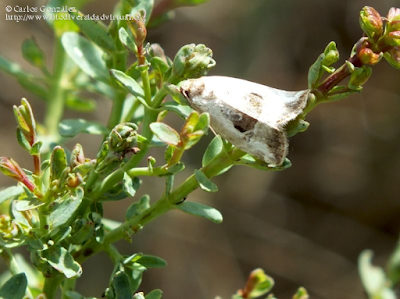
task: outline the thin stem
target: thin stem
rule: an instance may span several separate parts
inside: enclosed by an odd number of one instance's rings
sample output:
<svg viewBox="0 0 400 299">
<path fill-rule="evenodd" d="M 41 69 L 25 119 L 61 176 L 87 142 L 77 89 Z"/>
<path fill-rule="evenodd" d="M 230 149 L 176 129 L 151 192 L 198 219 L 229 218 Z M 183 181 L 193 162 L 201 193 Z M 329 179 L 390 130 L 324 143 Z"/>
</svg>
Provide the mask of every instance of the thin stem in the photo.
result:
<svg viewBox="0 0 400 299">
<path fill-rule="evenodd" d="M 23 272 L 19 266 L 19 265 L 11 251 L 11 250 L 7 248 L 3 248 L 1 252 L 1 254 L 4 260 L 8 267 L 10 272 L 13 276 L 20 273 L 24 273 Z M 30 287 L 27 287 L 26 292 L 29 298 L 33 298 L 33 296 L 29 288 Z"/>
<path fill-rule="evenodd" d="M 317 96 L 321 94 L 322 98 L 326 96 L 331 89 L 336 86 L 343 80 L 350 75 L 351 75 L 351 71 L 345 62 L 343 65 L 339 67 L 336 71 L 329 75 L 316 89 L 317 92 L 314 94 Z M 360 61 L 356 55 L 352 56 L 354 57 L 349 58 L 349 62 L 353 64 L 356 67 L 361 67 L 362 65 L 361 61 Z"/>
<path fill-rule="evenodd" d="M 71 298 L 71 297 L 67 295 L 68 290 L 69 291 L 75 291 L 76 279 L 64 279 L 63 283 L 62 284 L 62 299 L 67 299 Z"/>
<path fill-rule="evenodd" d="M 65 76 L 65 70 L 67 55 L 62 45 L 60 37 L 56 37 L 55 47 L 54 54 L 54 70 L 53 77 L 51 81 L 51 86 L 49 98 L 47 108 L 46 114 L 44 120 L 44 126 L 47 128 L 49 135 L 58 136 L 58 124 L 62 117 L 64 108 L 65 92 L 64 84 L 66 84 L 64 76 Z"/>
<path fill-rule="evenodd" d="M 115 86 L 115 98 L 113 99 L 113 103 L 111 112 L 110 117 L 108 123 L 108 127 L 111 131 L 115 126 L 121 122 L 123 108 L 126 95 L 126 93 L 119 90 L 118 91 L 119 87 Z"/>
<path fill-rule="evenodd" d="M 126 171 L 130 177 L 145 176 L 160 176 L 170 174 L 166 167 L 158 167 L 151 169 L 148 168 L 150 167 L 136 167 L 138 168 L 133 168 Z"/>
<path fill-rule="evenodd" d="M 41 173 L 40 166 L 41 162 L 40 161 L 40 155 L 34 155 L 33 157 L 34 173 L 35 175 L 40 176 L 40 171 Z"/>
<path fill-rule="evenodd" d="M 112 260 L 114 264 L 115 264 L 119 263 L 122 259 L 123 257 L 119 252 L 115 246 L 111 244 L 110 244 L 105 247 L 105 250 Z"/>
<path fill-rule="evenodd" d="M 45 281 L 43 289 L 44 294 L 46 295 L 46 299 L 52 299 L 56 298 L 57 292 L 60 285 L 63 279 L 63 276 L 59 274 L 58 274 L 55 276 L 46 278 Z"/>
</svg>

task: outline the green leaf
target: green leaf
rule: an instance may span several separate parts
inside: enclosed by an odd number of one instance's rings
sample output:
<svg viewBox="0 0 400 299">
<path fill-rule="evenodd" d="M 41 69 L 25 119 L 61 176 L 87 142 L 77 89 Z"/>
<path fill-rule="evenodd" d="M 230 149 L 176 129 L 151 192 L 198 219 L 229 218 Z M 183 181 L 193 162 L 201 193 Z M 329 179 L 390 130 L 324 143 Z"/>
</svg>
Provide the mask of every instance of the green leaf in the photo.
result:
<svg viewBox="0 0 400 299">
<path fill-rule="evenodd" d="M 61 37 L 63 33 L 68 32 L 78 32 L 79 28 L 69 17 L 68 12 L 52 13 L 56 11 L 65 5 L 65 0 L 51 0 L 46 4 L 44 15 L 48 17 L 45 19 L 49 25 L 52 26 L 57 37 Z M 73 6 L 78 7 L 86 2 L 81 0 L 78 6 L 78 2 Z"/>
<path fill-rule="evenodd" d="M 75 212 L 79 207 L 82 201 L 84 193 L 83 189 L 79 187 L 75 190 L 75 194 L 67 194 L 63 197 L 53 203 L 53 210 L 49 216 L 49 224 L 52 229 L 54 229 L 63 225 L 68 222 Z"/>
<path fill-rule="evenodd" d="M 134 299 L 145 299 L 145 297 L 143 293 L 144 292 L 141 292 L 134 294 L 135 295 L 131 298 Z"/>
<path fill-rule="evenodd" d="M 83 34 L 91 40 L 100 47 L 106 50 L 111 51 L 115 51 L 116 47 L 113 39 L 108 31 L 106 26 L 102 22 L 94 20 L 84 18 L 84 14 L 80 12 L 70 12 L 71 17 L 75 23 L 79 27 Z"/>
<path fill-rule="evenodd" d="M 163 294 L 163 293 L 160 289 L 156 289 L 152 291 L 145 296 L 145 299 L 161 299 Z"/>
<path fill-rule="evenodd" d="M 45 204 L 46 203 L 42 201 L 37 198 L 29 198 L 31 199 L 15 200 L 15 207 L 16 211 L 20 212 L 25 211 L 31 210 L 36 208 Z"/>
<path fill-rule="evenodd" d="M 185 168 L 185 167 L 184 163 L 180 162 L 178 163 L 177 163 L 168 167 L 167 170 L 172 174 L 176 174 L 184 170 Z"/>
<path fill-rule="evenodd" d="M 129 275 L 130 284 L 132 293 L 136 291 L 139 287 L 142 281 L 143 273 L 146 269 L 146 268 L 137 263 L 132 267 L 134 268 L 128 268 L 127 272 Z"/>
<path fill-rule="evenodd" d="M 196 170 L 194 171 L 195 177 L 201 189 L 207 192 L 217 192 L 218 190 L 218 189 L 217 185 L 212 182 L 203 172 L 199 170 Z"/>
<path fill-rule="evenodd" d="M 154 0 L 143 0 L 139 1 L 139 4 L 135 5 L 132 9 L 129 15 L 135 16 L 140 10 L 144 10 L 146 13 L 146 23 L 147 25 L 150 19 L 154 4 Z M 137 4 L 137 1 L 136 2 Z"/>
<path fill-rule="evenodd" d="M 216 209 L 206 205 L 199 203 L 186 201 L 177 205 L 176 204 L 176 208 L 186 213 L 204 218 L 216 223 L 221 223 L 223 220 L 222 214 L 217 210 Z"/>
<path fill-rule="evenodd" d="M 163 123 L 159 122 L 155 122 L 150 124 L 150 128 L 153 133 L 154 133 L 156 137 L 167 144 L 172 145 L 178 145 L 180 141 L 180 137 L 179 135 L 174 129 L 167 125 Z"/>
<path fill-rule="evenodd" d="M 31 146 L 20 127 L 17 127 L 16 132 L 17 136 L 17 140 L 20 146 L 24 149 L 30 152 L 31 150 Z"/>
<path fill-rule="evenodd" d="M 247 298 L 257 298 L 264 295 L 269 292 L 272 288 L 274 284 L 274 280 L 269 276 L 265 274 L 263 270 L 258 268 L 258 269 L 253 270 L 249 276 L 246 287 L 248 294 Z"/>
<path fill-rule="evenodd" d="M 15 186 L 12 186 L 7 188 L 0 191 L 0 204 L 8 200 L 16 199 L 17 198 L 22 194 L 24 193 L 24 189 L 19 185 Z"/>
<path fill-rule="evenodd" d="M 121 27 L 119 30 L 118 35 L 119 33 L 119 38 L 121 42 L 127 49 L 133 53 L 135 53 L 137 52 L 137 48 L 134 40 L 129 34 L 124 27 Z"/>
<path fill-rule="evenodd" d="M 369 296 L 375 298 L 394 299 L 397 297 L 392 290 L 388 288 L 385 272 L 382 268 L 372 265 L 372 260 L 373 252 L 370 250 L 365 250 L 360 254 L 358 263 L 359 269 L 359 273 L 363 284 L 365 289 Z"/>
<path fill-rule="evenodd" d="M 308 74 L 308 88 L 310 89 L 314 88 L 316 84 L 317 84 L 320 77 L 321 73 L 322 64 L 325 58 L 325 54 L 321 54 L 313 64 L 310 68 Z"/>
<path fill-rule="evenodd" d="M 26 77 L 24 78 L 27 79 L 27 77 L 24 70 L 23 70 L 19 64 L 12 62 L 5 58 L 1 56 L 0 57 L 0 70 L 10 75 L 12 75 L 18 78 Z"/>
<path fill-rule="evenodd" d="M 126 217 L 125 215 L 126 220 L 128 220 L 140 214 L 150 207 L 150 199 L 149 195 L 143 195 L 138 202 L 135 202 L 131 204 L 128 208 L 126 212 Z"/>
<path fill-rule="evenodd" d="M 111 286 L 115 294 L 114 299 L 128 299 L 132 298 L 132 295 L 131 288 L 128 275 L 124 272 L 120 271 L 118 271 L 113 277 L 111 284 Z"/>
<path fill-rule="evenodd" d="M 395 59 L 398 55 L 391 54 L 390 52 L 385 52 L 383 56 L 388 63 L 395 68 L 400 69 L 400 61 L 399 59 Z M 0 68 L 1 70 L 1 66 L 0 64 Z M 393 49 L 392 51 L 394 51 Z"/>
<path fill-rule="evenodd" d="M 42 252 L 42 258 L 46 260 L 51 266 L 59 272 L 64 274 L 66 278 L 76 278 L 80 276 L 82 272 L 82 268 L 81 268 L 80 264 L 75 261 L 72 256 L 65 248 L 58 246 L 54 246 Z"/>
<path fill-rule="evenodd" d="M 64 150 L 61 146 L 55 146 L 53 150 L 51 155 L 50 162 L 50 180 L 51 182 L 61 177 L 63 172 L 67 166 L 68 163 L 67 160 L 66 154 Z"/>
<path fill-rule="evenodd" d="M 111 69 L 110 72 L 112 76 L 116 79 L 118 83 L 130 93 L 135 96 L 143 99 L 145 95 L 143 90 L 141 86 L 133 79 L 121 71 L 113 69 Z"/>
<path fill-rule="evenodd" d="M 90 112 L 95 110 L 96 108 L 96 101 L 92 99 L 88 99 L 82 98 L 72 94 L 66 98 L 65 105 L 67 108 L 75 111 L 84 112 Z"/>
<path fill-rule="evenodd" d="M 27 286 L 27 279 L 24 273 L 20 273 L 13 276 L 1 287 L 0 292 L 0 298 L 9 299 L 20 299 L 24 298 Z"/>
<path fill-rule="evenodd" d="M 166 61 L 160 57 L 153 57 L 150 59 L 150 63 L 153 69 L 157 71 L 158 71 L 159 74 L 165 78 L 164 76 L 166 75 L 170 67 Z"/>
<path fill-rule="evenodd" d="M 209 113 L 203 113 L 199 115 L 199 119 L 198 119 L 197 123 L 194 128 L 194 131 L 202 131 L 205 133 L 206 133 L 209 127 L 210 123 L 210 117 Z"/>
<path fill-rule="evenodd" d="M 96 122 L 93 122 L 82 119 L 67 119 L 59 122 L 59 132 L 61 136 L 66 137 L 73 137 L 81 133 L 86 133 L 96 135 L 108 135 L 108 129 L 101 124 Z"/>
<path fill-rule="evenodd" d="M 167 266 L 167 262 L 163 259 L 159 257 L 150 255 L 142 255 L 141 258 L 136 261 L 136 262 L 140 264 L 146 268 L 162 268 Z"/>
<path fill-rule="evenodd" d="M 168 197 L 171 192 L 173 187 L 174 181 L 174 175 L 167 175 L 166 177 L 165 175 L 166 185 L 166 189 L 165 193 Z"/>
<path fill-rule="evenodd" d="M 203 167 L 208 164 L 218 155 L 224 150 L 224 145 L 222 139 L 219 135 L 218 135 L 214 137 L 214 138 L 210 143 L 207 148 L 203 156 L 202 161 L 202 165 Z"/>
<path fill-rule="evenodd" d="M 81 69 L 85 73 L 91 77 L 95 79 L 106 83 L 110 83 L 110 78 L 107 66 L 104 59 L 104 53 L 101 49 L 91 42 L 77 33 L 73 32 L 68 32 L 63 35 L 61 40 L 65 50 L 70 57 Z"/>
<path fill-rule="evenodd" d="M 79 292 L 71 291 L 67 291 L 66 294 L 68 299 L 97 299 L 94 297 L 85 297 L 78 293 Z"/>
<path fill-rule="evenodd" d="M 397 245 L 390 258 L 387 267 L 387 275 L 392 284 L 393 285 L 397 285 L 397 284 L 400 280 L 400 239 L 397 243 Z"/>
<path fill-rule="evenodd" d="M 43 144 L 43 142 L 41 141 L 36 141 L 32 146 L 30 151 L 30 155 L 38 155 L 40 154 L 40 150 Z"/>
<path fill-rule="evenodd" d="M 132 197 L 135 196 L 136 192 L 139 188 L 141 183 L 140 179 L 137 177 L 132 178 L 125 172 L 124 171 L 123 184 L 123 188 L 124 192 Z"/>
<path fill-rule="evenodd" d="M 22 46 L 22 53 L 24 58 L 30 63 L 35 66 L 39 68 L 41 68 L 45 67 L 45 55 L 42 49 L 41 50 L 34 38 L 28 38 L 23 41 Z"/>
<path fill-rule="evenodd" d="M 163 109 L 174 112 L 180 116 L 184 118 L 186 118 L 192 113 L 193 109 L 189 106 L 179 104 L 176 102 L 167 102 L 162 105 L 161 109 Z"/>
<path fill-rule="evenodd" d="M 296 293 L 293 297 L 293 299 L 309 299 L 309 296 L 307 291 L 304 287 L 300 287 L 297 291 Z"/>
</svg>

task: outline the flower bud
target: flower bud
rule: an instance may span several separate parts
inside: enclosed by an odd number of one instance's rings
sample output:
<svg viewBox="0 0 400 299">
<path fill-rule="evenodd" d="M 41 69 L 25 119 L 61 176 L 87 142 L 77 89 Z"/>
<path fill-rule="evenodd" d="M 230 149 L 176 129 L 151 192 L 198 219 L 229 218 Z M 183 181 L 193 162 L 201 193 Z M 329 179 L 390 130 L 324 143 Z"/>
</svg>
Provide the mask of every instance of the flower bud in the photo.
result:
<svg viewBox="0 0 400 299">
<path fill-rule="evenodd" d="M 51 155 L 50 162 L 50 180 L 51 182 L 55 180 L 60 180 L 64 171 L 67 166 L 67 161 L 66 154 L 64 150 L 61 146 L 55 146 L 53 150 Z"/>
<path fill-rule="evenodd" d="M 396 31 L 389 32 L 386 36 L 386 38 L 385 41 L 391 46 L 395 46 L 393 47 L 400 46 L 400 30 Z"/>
<path fill-rule="evenodd" d="M 30 151 L 32 147 L 36 141 L 36 125 L 32 110 L 30 104 L 24 97 L 21 101 L 21 105 L 17 107 L 15 104 L 13 108 L 14 110 L 14 115 L 18 125 L 17 132 L 18 141 L 21 146 L 26 149 Z"/>
<path fill-rule="evenodd" d="M 398 21 L 400 20 L 400 8 L 397 8 L 394 7 L 390 8 L 390 9 L 388 13 L 387 18 L 389 22 Z"/>
<path fill-rule="evenodd" d="M 356 47 L 356 54 L 357 56 L 364 65 L 372 65 L 377 64 L 380 60 L 382 58 L 383 54 L 382 52 L 378 53 L 376 53 L 370 48 L 371 44 L 370 43 L 366 37 L 364 37 L 357 42 Z"/>
<path fill-rule="evenodd" d="M 349 83 L 349 88 L 353 90 L 361 90 L 361 86 L 365 84 L 368 80 L 372 73 L 372 69 L 370 67 L 364 66 L 363 67 L 357 68 L 352 72 Z"/>
<path fill-rule="evenodd" d="M 382 52 L 378 54 L 373 52 L 374 51 L 368 48 L 363 48 L 365 49 L 361 49 L 357 54 L 357 55 L 361 62 L 365 65 L 374 65 L 378 63 L 381 59 L 383 57 L 383 53 Z"/>
<path fill-rule="evenodd" d="M 394 47 L 388 51 L 384 53 L 384 58 L 394 67 L 400 69 L 400 46 L 396 46 L 398 47 Z"/>
<path fill-rule="evenodd" d="M 365 6 L 360 13 L 360 25 L 362 29 L 368 37 L 375 41 L 376 41 L 382 36 L 383 32 L 383 25 L 382 18 L 380 15 L 373 7 Z"/>
<path fill-rule="evenodd" d="M 174 59 L 172 73 L 173 82 L 169 83 L 177 83 L 185 79 L 190 78 L 198 78 L 205 75 L 216 63 L 214 59 L 212 59 L 212 50 L 201 44 L 197 45 L 193 44 L 189 44 L 184 46 L 179 50 Z"/>
<path fill-rule="evenodd" d="M 33 191 L 35 189 L 35 185 L 30 181 L 25 173 L 17 163 L 13 159 L 4 157 L 0 157 L 0 171 L 7 176 L 11 177 L 19 181 L 29 188 L 30 191 Z"/>
<path fill-rule="evenodd" d="M 134 36 L 136 45 L 139 46 L 143 45 L 147 35 L 147 30 L 145 25 L 146 23 L 146 13 L 144 10 L 140 10 L 136 15 L 128 19 L 127 21 L 129 28 L 133 35 Z"/>
<path fill-rule="evenodd" d="M 122 152 L 126 150 L 131 147 L 132 147 L 133 143 L 136 142 L 137 136 L 137 126 L 133 123 L 123 123 L 118 125 L 111 131 L 111 132 L 108 139 L 109 141 L 109 147 L 111 151 L 118 152 Z"/>
<path fill-rule="evenodd" d="M 71 153 L 70 161 L 70 165 L 71 169 L 79 165 L 81 165 L 85 163 L 85 158 L 82 146 L 80 144 L 76 144 L 73 149 Z"/>
</svg>

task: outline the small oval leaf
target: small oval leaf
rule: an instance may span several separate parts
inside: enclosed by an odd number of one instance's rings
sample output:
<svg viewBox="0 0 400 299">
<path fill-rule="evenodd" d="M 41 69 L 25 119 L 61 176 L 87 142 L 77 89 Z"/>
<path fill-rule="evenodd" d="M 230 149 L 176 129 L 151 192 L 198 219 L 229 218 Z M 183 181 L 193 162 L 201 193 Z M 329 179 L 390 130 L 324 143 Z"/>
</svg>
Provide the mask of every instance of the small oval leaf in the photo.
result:
<svg viewBox="0 0 400 299">
<path fill-rule="evenodd" d="M 218 189 L 217 185 L 212 182 L 203 172 L 199 170 L 196 170 L 194 171 L 195 177 L 201 189 L 207 192 L 217 192 L 218 190 Z"/>
<path fill-rule="evenodd" d="M 59 132 L 61 136 L 66 137 L 73 137 L 80 133 L 87 133 L 97 135 L 104 135 L 108 134 L 108 129 L 102 125 L 96 122 L 92 122 L 81 119 L 67 119 L 60 122 L 59 127 Z"/>
<path fill-rule="evenodd" d="M 206 205 L 200 203 L 194 202 L 187 202 L 187 201 L 180 204 L 176 205 L 176 208 L 186 213 L 204 218 L 216 223 L 221 223 L 223 220 L 222 214 L 216 209 Z"/>
<path fill-rule="evenodd" d="M 87 36 L 91 40 L 100 47 L 106 50 L 111 51 L 115 51 L 116 47 L 114 42 L 110 34 L 107 30 L 107 28 L 104 24 L 99 21 L 94 20 L 90 19 L 85 19 L 83 14 L 80 12 L 70 12 L 71 17 L 75 23 L 79 27 L 83 34 Z"/>
<path fill-rule="evenodd" d="M 73 32 L 68 32 L 63 35 L 61 40 L 65 50 L 70 57 L 79 67 L 83 72 L 95 79 L 106 83 L 110 83 L 110 78 L 108 70 L 104 58 L 103 60 L 104 53 L 101 49 L 91 42 L 77 33 Z"/>
<path fill-rule="evenodd" d="M 25 274 L 24 273 L 20 273 L 13 276 L 1 287 L 0 292 L 0 298 L 15 299 L 20 299 L 24 298 L 27 286 L 27 279 Z"/>
<path fill-rule="evenodd" d="M 162 141 L 170 145 L 178 145 L 180 141 L 180 137 L 179 135 L 174 129 L 167 125 L 163 123 L 159 122 L 155 122 L 150 124 L 150 128 L 151 130 L 156 136 L 158 138 Z"/>
<path fill-rule="evenodd" d="M 111 74 L 123 88 L 125 88 L 128 92 L 137 97 L 144 98 L 144 92 L 141 86 L 132 78 L 127 75 L 123 72 L 118 70 L 112 69 L 110 71 Z"/>
</svg>

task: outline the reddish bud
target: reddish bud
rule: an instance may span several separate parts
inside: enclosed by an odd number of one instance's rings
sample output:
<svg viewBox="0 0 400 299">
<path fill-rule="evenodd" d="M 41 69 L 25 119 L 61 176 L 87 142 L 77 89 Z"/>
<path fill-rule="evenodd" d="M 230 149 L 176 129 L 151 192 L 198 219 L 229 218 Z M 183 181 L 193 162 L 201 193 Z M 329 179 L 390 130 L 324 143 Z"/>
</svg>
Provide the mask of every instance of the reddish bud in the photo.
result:
<svg viewBox="0 0 400 299">
<path fill-rule="evenodd" d="M 373 52 L 372 50 L 368 48 L 363 48 L 365 49 L 361 49 L 357 54 L 357 55 L 361 62 L 365 65 L 374 65 L 378 63 L 381 59 L 383 55 L 383 53 L 378 54 Z"/>
<path fill-rule="evenodd" d="M 382 18 L 380 15 L 373 7 L 365 6 L 360 13 L 360 25 L 362 29 L 368 37 L 376 41 L 380 38 L 383 33 L 383 25 Z"/>
<path fill-rule="evenodd" d="M 388 32 L 386 39 L 387 43 L 392 46 L 399 46 L 400 44 L 400 31 L 393 31 L 389 33 Z"/>
<path fill-rule="evenodd" d="M 0 157 L 0 171 L 7 176 L 11 177 L 23 183 L 24 184 L 33 192 L 35 188 L 35 186 L 28 178 L 25 173 L 19 165 L 12 159 L 11 159 L 4 157 Z"/>
<path fill-rule="evenodd" d="M 400 8 L 398 8 L 392 7 L 389 11 L 387 17 L 388 21 L 391 22 L 396 19 L 396 20 L 400 20 Z"/>
<path fill-rule="evenodd" d="M 143 45 L 144 41 L 146 38 L 147 34 L 147 30 L 145 25 L 146 23 L 146 13 L 144 10 L 140 10 L 135 16 L 127 20 L 128 25 L 130 30 L 134 36 L 136 45 L 139 46 Z"/>
</svg>

